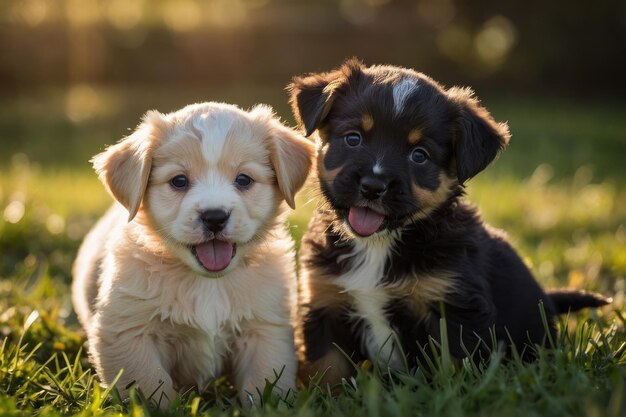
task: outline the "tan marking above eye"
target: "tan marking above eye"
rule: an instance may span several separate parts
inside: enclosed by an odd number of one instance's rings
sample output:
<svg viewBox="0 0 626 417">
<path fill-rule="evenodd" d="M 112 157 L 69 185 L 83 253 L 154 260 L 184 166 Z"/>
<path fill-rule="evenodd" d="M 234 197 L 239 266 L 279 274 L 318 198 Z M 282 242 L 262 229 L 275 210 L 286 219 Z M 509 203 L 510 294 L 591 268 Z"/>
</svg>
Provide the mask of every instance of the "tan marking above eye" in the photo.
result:
<svg viewBox="0 0 626 417">
<path fill-rule="evenodd" d="M 421 130 L 417 128 L 414 128 L 409 131 L 408 136 L 407 138 L 409 143 L 413 145 L 420 141 L 421 137 L 422 139 L 422 134 Z"/>
<path fill-rule="evenodd" d="M 362 116 L 361 120 L 362 126 L 364 131 L 369 131 L 373 128 L 374 124 L 374 120 L 372 116 L 368 114 L 366 114 Z"/>
</svg>

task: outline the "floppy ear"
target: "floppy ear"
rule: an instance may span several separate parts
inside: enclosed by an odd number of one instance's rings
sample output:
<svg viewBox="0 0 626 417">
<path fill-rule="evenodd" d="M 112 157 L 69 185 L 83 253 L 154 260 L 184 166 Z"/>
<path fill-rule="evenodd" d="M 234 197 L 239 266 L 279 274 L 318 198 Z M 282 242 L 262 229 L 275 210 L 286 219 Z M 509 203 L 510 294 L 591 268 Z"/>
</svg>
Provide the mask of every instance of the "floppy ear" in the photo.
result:
<svg viewBox="0 0 626 417">
<path fill-rule="evenodd" d="M 269 132 L 268 139 L 268 146 L 270 157 L 276 176 L 278 187 L 288 205 L 293 209 L 295 208 L 295 194 L 303 187 L 311 168 L 314 155 L 314 145 L 308 140 L 294 130 L 287 127 L 274 117 L 272 109 L 268 106 L 260 105 L 252 109 L 250 113 L 259 120 L 263 120 L 267 124 Z"/>
<path fill-rule="evenodd" d="M 303 186 L 307 178 L 312 165 L 312 160 L 314 156 L 314 146 L 311 142 L 295 131 L 283 125 L 278 121 L 274 119 L 272 122 L 272 142 L 270 142 L 270 157 L 275 170 L 279 189 L 283 195 L 286 202 L 293 209 L 295 209 L 295 195 Z"/>
<path fill-rule="evenodd" d="M 475 98 L 471 89 L 454 87 L 449 89 L 447 93 L 452 102 L 456 103 L 458 110 L 456 133 L 454 143 L 454 149 L 456 164 L 456 170 L 459 183 L 463 183 L 483 170 L 508 144 L 510 136 L 507 124 L 496 122 L 487 110 L 479 104 L 479 101 Z"/>
<path fill-rule="evenodd" d="M 107 147 L 105 151 L 94 156 L 91 161 L 96 172 L 109 193 L 129 211 L 129 222 L 133 219 L 139 210 L 147 185 L 151 169 L 153 152 L 157 144 L 164 121 L 163 115 L 155 111 L 150 111 L 144 115 L 142 122 L 133 133 L 116 144 Z"/>
<path fill-rule="evenodd" d="M 362 68 L 362 63 L 358 60 L 354 58 L 345 62 L 340 69 L 331 72 L 325 73 L 310 74 L 302 77 L 294 77 L 291 84 L 286 87 L 290 95 L 290 103 L 295 117 L 299 124 L 304 127 L 306 137 L 310 136 L 322 123 L 328 114 L 336 97 L 339 87 L 345 83 L 350 76 Z"/>
</svg>

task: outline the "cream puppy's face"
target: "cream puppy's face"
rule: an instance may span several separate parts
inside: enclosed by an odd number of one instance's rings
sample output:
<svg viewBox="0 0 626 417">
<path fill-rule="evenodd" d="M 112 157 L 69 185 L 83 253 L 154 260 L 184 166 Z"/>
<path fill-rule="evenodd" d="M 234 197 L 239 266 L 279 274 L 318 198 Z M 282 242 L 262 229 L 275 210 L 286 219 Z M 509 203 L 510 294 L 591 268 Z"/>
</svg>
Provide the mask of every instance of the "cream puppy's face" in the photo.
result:
<svg viewBox="0 0 626 417">
<path fill-rule="evenodd" d="M 177 112 L 165 115 L 150 111 L 135 133 L 94 158 L 94 165 L 104 183 L 116 199 L 128 208 L 131 220 L 139 210 L 146 215 L 150 229 L 170 252 L 198 274 L 211 277 L 222 276 L 237 266 L 250 248 L 264 239 L 267 231 L 275 224 L 279 205 L 283 199 L 293 208 L 295 194 L 303 185 L 311 165 L 312 145 L 294 131 L 282 125 L 273 115 L 269 107 L 257 106 L 248 113 L 232 105 L 205 103 L 188 106 Z"/>
</svg>

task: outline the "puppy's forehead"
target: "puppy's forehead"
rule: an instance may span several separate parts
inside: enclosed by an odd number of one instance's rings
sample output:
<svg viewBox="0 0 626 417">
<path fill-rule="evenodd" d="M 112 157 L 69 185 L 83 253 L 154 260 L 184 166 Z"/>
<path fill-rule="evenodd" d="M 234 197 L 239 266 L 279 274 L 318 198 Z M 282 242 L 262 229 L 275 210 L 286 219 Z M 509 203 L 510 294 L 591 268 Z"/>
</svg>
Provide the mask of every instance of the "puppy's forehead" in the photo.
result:
<svg viewBox="0 0 626 417">
<path fill-rule="evenodd" d="M 209 165 L 228 164 L 235 164 L 248 159 L 263 160 L 266 152 L 264 143 L 264 139 L 267 134 L 265 125 L 251 120 L 244 115 L 234 114 L 224 114 L 220 115 L 209 115 L 195 123 L 202 146 L 202 153 Z"/>
<path fill-rule="evenodd" d="M 186 119 L 175 124 L 171 129 L 169 137 L 157 152 L 157 156 L 166 159 L 170 159 L 177 156 L 188 161 L 193 160 L 196 167 L 201 165 L 205 168 L 235 166 L 247 160 L 263 162 L 268 159 L 265 141 L 267 130 L 265 123 L 252 120 L 250 115 L 242 111 L 234 111 L 219 109 L 214 111 L 198 113 Z"/>
<path fill-rule="evenodd" d="M 437 87 L 426 75 L 409 70 L 389 68 L 388 67 L 378 68 L 374 67 L 364 80 L 360 92 L 368 107 L 378 108 L 379 112 L 396 119 L 413 115 L 424 109 L 420 104 L 429 104 L 434 97 L 440 95 Z"/>
<path fill-rule="evenodd" d="M 247 122 L 241 116 L 237 117 L 231 113 L 226 113 L 222 112 L 221 114 L 208 113 L 202 114 L 192 120 L 193 125 L 201 143 L 202 151 L 204 157 L 210 165 L 215 165 L 219 160 L 226 146 L 228 138 L 234 136 L 231 131 L 234 129 L 240 130 L 236 133 L 244 133 Z"/>
<path fill-rule="evenodd" d="M 409 97 L 415 93 L 419 89 L 419 84 L 418 80 L 411 77 L 406 76 L 401 78 L 391 85 L 394 104 L 394 113 L 396 116 L 401 114 Z"/>
<path fill-rule="evenodd" d="M 365 69 L 364 75 L 349 86 L 339 98 L 335 122 L 339 130 L 355 124 L 364 132 L 384 132 L 386 136 L 390 136 L 413 145 L 418 143 L 425 135 L 438 137 L 447 136 L 451 114 L 448 99 L 442 87 L 425 75 L 414 71 L 393 67 L 373 67 Z M 355 123 L 350 120 L 359 121 Z"/>
</svg>

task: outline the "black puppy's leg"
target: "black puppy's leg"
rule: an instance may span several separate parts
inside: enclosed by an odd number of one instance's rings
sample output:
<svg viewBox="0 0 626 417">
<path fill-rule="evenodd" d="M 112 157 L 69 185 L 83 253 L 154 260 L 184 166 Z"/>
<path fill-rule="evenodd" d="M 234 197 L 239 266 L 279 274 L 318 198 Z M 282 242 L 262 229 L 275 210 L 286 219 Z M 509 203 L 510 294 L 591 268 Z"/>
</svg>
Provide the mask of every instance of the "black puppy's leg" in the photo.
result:
<svg viewBox="0 0 626 417">
<path fill-rule="evenodd" d="M 386 317 L 391 326 L 398 336 L 401 346 L 409 367 L 411 369 L 417 366 L 429 366 L 430 363 L 434 363 L 435 357 L 429 343 L 431 337 L 435 340 L 439 340 L 438 327 L 434 327 L 435 333 L 428 327 L 430 323 L 428 317 L 421 317 L 417 315 L 400 299 L 394 299 L 387 304 L 386 309 Z"/>
<path fill-rule="evenodd" d="M 304 345 L 304 357 L 305 363 L 301 366 L 300 377 L 306 382 L 308 378 L 321 378 L 320 383 L 334 384 L 340 382 L 342 378 L 347 378 L 352 375 L 353 369 L 348 356 L 354 363 L 364 358 L 356 345 L 357 336 L 353 333 L 354 326 L 358 325 L 351 317 L 349 306 L 334 306 L 320 308 L 308 309 L 302 320 L 302 333 Z"/>
<path fill-rule="evenodd" d="M 432 333 L 436 332 L 440 341 L 440 319 L 444 318 L 447 331 L 448 345 L 452 356 L 456 358 L 463 358 L 470 355 L 472 360 L 477 364 L 486 359 L 491 351 L 498 348 L 501 342 L 507 342 L 497 333 L 496 324 L 496 310 L 494 305 L 490 300 L 488 292 L 483 289 L 478 290 L 477 286 L 473 288 L 466 288 L 462 295 L 455 294 L 443 304 L 434 305 L 433 314 L 428 324 Z"/>
</svg>

